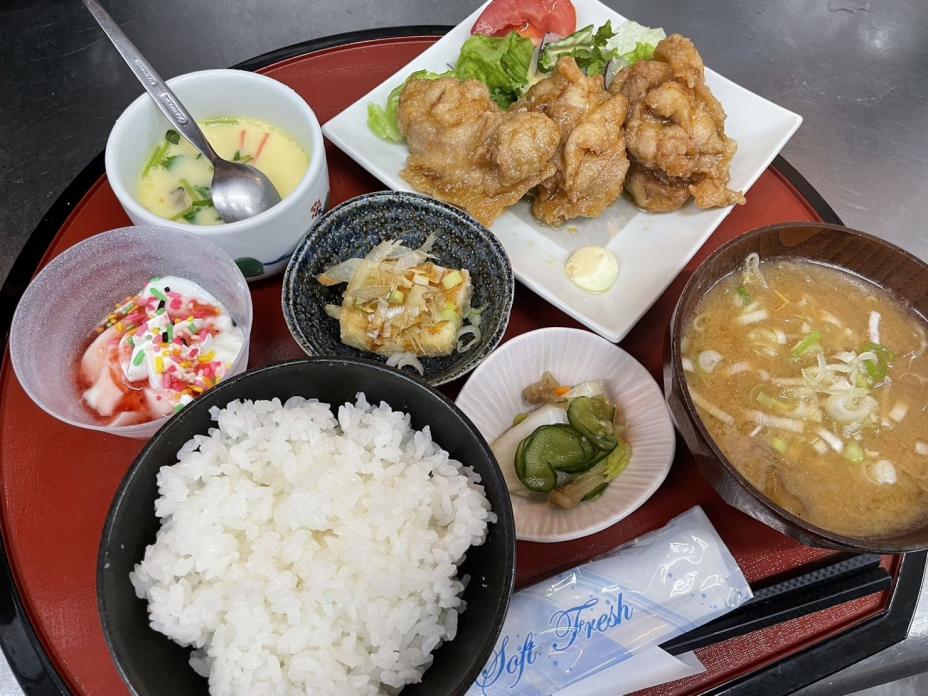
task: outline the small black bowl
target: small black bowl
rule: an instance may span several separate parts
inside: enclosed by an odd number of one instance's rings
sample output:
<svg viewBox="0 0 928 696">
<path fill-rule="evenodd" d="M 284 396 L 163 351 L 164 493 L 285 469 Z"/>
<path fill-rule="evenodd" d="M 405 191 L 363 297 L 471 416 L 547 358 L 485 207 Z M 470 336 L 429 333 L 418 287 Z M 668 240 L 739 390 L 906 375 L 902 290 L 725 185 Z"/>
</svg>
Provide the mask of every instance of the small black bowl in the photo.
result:
<svg viewBox="0 0 928 696">
<path fill-rule="evenodd" d="M 504 479 L 485 440 L 466 416 L 444 396 L 410 376 L 370 361 L 340 358 L 311 358 L 253 370 L 232 378 L 203 395 L 166 424 L 140 453 L 119 487 L 106 520 L 98 558 L 97 592 L 104 633 L 111 653 L 122 676 L 136 694 L 207 695 L 208 682 L 193 671 L 188 662 L 190 652 L 149 627 L 146 603 L 136 597 L 128 574 L 143 557 L 147 545 L 154 542 L 160 523 L 153 510 L 157 492 L 156 476 L 160 467 L 174 464 L 181 445 L 197 434 L 205 434 L 211 425 L 209 410 L 237 399 L 282 399 L 298 395 L 340 406 L 363 391 L 371 403 L 386 401 L 392 408 L 410 413 L 413 428 L 430 427 L 433 438 L 454 458 L 474 468 L 479 475 L 497 519 L 483 545 L 471 548 L 458 573 L 472 578 L 463 595 L 468 609 L 459 616 L 457 636 L 434 652 L 434 664 L 425 672 L 422 682 L 405 688 L 402 696 L 459 696 L 469 688 L 494 646 L 506 615 L 514 581 L 515 537 L 512 509 Z"/>
<path fill-rule="evenodd" d="M 297 246 L 284 274 L 282 302 L 284 317 L 295 340 L 308 355 L 332 355 L 387 360 L 381 356 L 361 351 L 341 343 L 339 322 L 325 314 L 325 304 L 341 305 L 345 285 L 325 287 L 316 280 L 317 274 L 349 258 L 366 256 L 374 246 L 385 240 L 400 239 L 411 248 L 419 247 L 430 233 L 439 233 L 432 250 L 438 265 L 469 270 L 473 287 L 472 307 L 486 307 L 481 319 L 481 340 L 466 352 L 442 357 L 421 359 L 425 380 L 435 386 L 454 380 L 476 367 L 501 341 L 509 321 L 514 292 L 514 281 L 510 261 L 501 244 L 492 233 L 460 209 L 419 194 L 383 191 L 353 198 L 331 209 L 320 218 Z"/>
</svg>

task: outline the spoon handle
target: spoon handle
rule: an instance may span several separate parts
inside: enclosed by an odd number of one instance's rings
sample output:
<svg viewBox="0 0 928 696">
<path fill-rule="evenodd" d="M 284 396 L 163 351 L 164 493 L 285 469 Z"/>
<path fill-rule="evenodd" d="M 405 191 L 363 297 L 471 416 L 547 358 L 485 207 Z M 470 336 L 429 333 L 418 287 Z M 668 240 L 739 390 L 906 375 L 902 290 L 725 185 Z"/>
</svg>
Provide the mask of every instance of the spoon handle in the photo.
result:
<svg viewBox="0 0 928 696">
<path fill-rule="evenodd" d="M 181 102 L 110 16 L 96 0 L 83 0 L 83 2 L 124 60 L 174 128 L 198 150 L 213 163 L 219 158 L 195 121 Z"/>
</svg>

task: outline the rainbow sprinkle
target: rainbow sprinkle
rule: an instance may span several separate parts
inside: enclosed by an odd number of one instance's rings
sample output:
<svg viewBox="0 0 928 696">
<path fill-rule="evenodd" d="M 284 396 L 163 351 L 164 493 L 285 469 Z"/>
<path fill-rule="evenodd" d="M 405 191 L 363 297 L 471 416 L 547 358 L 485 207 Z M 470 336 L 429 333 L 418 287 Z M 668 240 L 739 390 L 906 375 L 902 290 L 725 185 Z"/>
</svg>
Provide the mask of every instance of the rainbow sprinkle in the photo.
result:
<svg viewBox="0 0 928 696">
<path fill-rule="evenodd" d="M 113 308 L 95 329 L 97 334 L 110 331 L 108 344 L 122 367 L 128 382 L 135 384 L 144 380 L 157 390 L 154 395 L 155 400 L 176 404 L 173 412 L 181 410 L 184 405 L 221 381 L 232 365 L 217 358 L 217 351 L 213 349 L 213 340 L 220 332 L 228 330 L 229 323 L 224 308 L 201 302 L 196 296 L 189 297 L 164 285 L 154 286 L 155 278 L 138 295 L 127 298 Z"/>
</svg>

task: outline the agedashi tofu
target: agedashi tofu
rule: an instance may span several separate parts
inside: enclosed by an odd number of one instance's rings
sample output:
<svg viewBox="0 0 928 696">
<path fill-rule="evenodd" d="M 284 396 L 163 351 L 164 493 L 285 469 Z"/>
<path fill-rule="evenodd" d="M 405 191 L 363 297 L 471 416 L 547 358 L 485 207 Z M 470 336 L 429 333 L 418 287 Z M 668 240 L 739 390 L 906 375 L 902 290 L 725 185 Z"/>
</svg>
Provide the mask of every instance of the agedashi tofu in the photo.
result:
<svg viewBox="0 0 928 696">
<path fill-rule="evenodd" d="M 447 268 L 437 264 L 428 250 L 430 243 L 416 250 L 409 249 L 396 240 L 378 244 L 365 258 L 344 261 L 318 276 L 318 281 L 325 285 L 348 284 L 340 306 L 327 305 L 326 312 L 340 321 L 340 339 L 345 344 L 361 350 L 389 357 L 404 354 L 419 357 L 435 357 L 448 355 L 457 350 L 465 350 L 470 346 L 460 347 L 459 342 L 463 334 L 470 333 L 479 339 L 479 330 L 475 324 L 464 327 L 466 321 L 479 313 L 471 309 L 472 287 L 470 272 L 466 269 Z"/>
<path fill-rule="evenodd" d="M 455 348 L 472 293 L 470 274 L 466 269 L 457 270 L 443 268 L 430 262 L 410 269 L 397 276 L 397 281 L 386 294 L 386 302 L 382 302 L 383 294 L 372 300 L 357 299 L 367 297 L 366 290 L 371 289 L 381 293 L 384 288 L 381 269 L 357 274 L 351 282 L 343 300 L 340 321 L 341 342 L 359 349 L 387 356 L 397 353 L 411 352 L 420 357 L 448 356 Z M 441 284 L 445 278 L 453 286 L 446 288 Z"/>
</svg>

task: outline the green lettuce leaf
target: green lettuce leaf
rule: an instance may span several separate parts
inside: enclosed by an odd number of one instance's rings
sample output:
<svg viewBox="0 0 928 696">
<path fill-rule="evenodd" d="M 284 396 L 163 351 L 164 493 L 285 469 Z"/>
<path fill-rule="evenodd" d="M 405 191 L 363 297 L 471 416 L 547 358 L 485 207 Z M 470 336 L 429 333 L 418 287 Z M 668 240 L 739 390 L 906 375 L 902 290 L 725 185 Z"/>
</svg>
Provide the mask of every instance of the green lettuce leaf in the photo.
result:
<svg viewBox="0 0 928 696">
<path fill-rule="evenodd" d="M 655 48 L 654 45 L 639 42 L 636 45 L 635 49 L 629 52 L 620 55 L 621 60 L 627 65 L 631 65 L 635 63 L 643 60 L 647 61 L 652 60 Z"/>
<path fill-rule="evenodd" d="M 485 83 L 490 91 L 491 97 L 501 108 L 505 109 L 520 97 L 528 82 L 530 66 L 534 49 L 531 41 L 515 32 L 510 32 L 506 37 L 501 38 L 478 35 L 471 36 L 463 45 L 452 74 L 460 80 L 476 79 Z"/>
<path fill-rule="evenodd" d="M 589 56 L 580 67 L 586 71 L 588 75 L 598 75 L 604 72 L 607 64 L 617 55 L 616 49 L 607 49 L 608 41 L 615 35 L 611 25 L 611 21 L 608 21 L 598 29 L 594 36 L 592 49 Z"/>
<path fill-rule="evenodd" d="M 436 79 L 449 73 L 435 73 L 425 70 L 419 70 L 409 75 L 406 80 L 391 91 L 387 99 L 385 108 L 373 102 L 368 102 L 367 115 L 367 124 L 370 130 L 379 137 L 390 142 L 398 143 L 404 140 L 398 126 L 397 115 L 401 95 L 409 81 L 413 79 Z"/>
<path fill-rule="evenodd" d="M 610 20 L 595 30 L 593 25 L 589 25 L 558 41 L 545 46 L 539 56 L 538 65 L 538 71 L 545 73 L 551 72 L 559 59 L 566 56 L 573 57 L 581 69 L 589 75 L 598 75 L 603 73 L 607 64 L 619 54 L 615 48 L 608 48 L 609 41 L 615 36 Z"/>
<path fill-rule="evenodd" d="M 639 43 L 647 44 L 654 46 L 667 36 L 662 28 L 649 28 L 632 21 L 627 21 L 618 28 L 609 43 L 609 48 L 614 48 L 622 55 L 633 51 Z"/>
<path fill-rule="evenodd" d="M 654 47 L 667 36 L 662 28 L 649 28 L 632 21 L 627 21 L 618 28 L 607 44 L 609 48 L 615 50 L 618 56 L 626 66 L 631 65 L 641 60 L 649 60 L 653 58 Z"/>
<path fill-rule="evenodd" d="M 391 92 L 390 98 L 388 98 L 386 109 L 380 105 L 370 101 L 367 106 L 367 124 L 369 128 L 374 134 L 383 139 L 390 142 L 398 143 L 403 141 L 403 137 L 399 130 L 396 118 L 396 108 L 392 106 L 391 101 L 394 92 Z"/>
<path fill-rule="evenodd" d="M 576 58 L 579 53 L 588 51 L 593 44 L 594 30 L 593 25 L 589 25 L 556 42 L 546 45 L 539 55 L 538 64 L 538 71 L 547 73 L 552 71 L 558 59 L 563 56 L 572 55 Z"/>
</svg>

